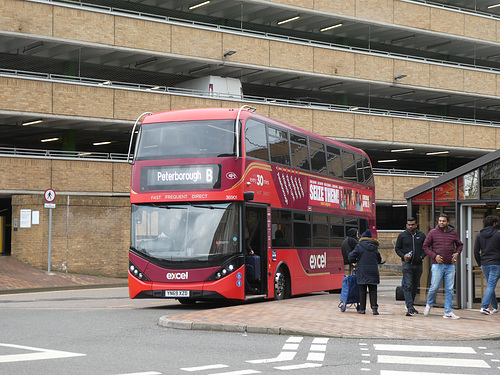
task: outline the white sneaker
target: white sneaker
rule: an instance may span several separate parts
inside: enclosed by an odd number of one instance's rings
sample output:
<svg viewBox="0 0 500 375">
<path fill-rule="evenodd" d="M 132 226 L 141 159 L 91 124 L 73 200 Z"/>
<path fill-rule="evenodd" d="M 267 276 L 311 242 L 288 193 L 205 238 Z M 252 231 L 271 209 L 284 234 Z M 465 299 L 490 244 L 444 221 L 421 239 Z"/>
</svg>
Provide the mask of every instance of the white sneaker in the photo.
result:
<svg viewBox="0 0 500 375">
<path fill-rule="evenodd" d="M 480 310 L 480 314 L 481 313 L 485 315 L 492 315 L 493 313 L 493 312 L 485 308 L 481 308 Z"/>
<path fill-rule="evenodd" d="M 427 304 L 426 305 L 426 306 L 424 310 L 423 314 L 427 316 L 428 315 L 429 315 L 431 308 L 431 306 Z"/>
<path fill-rule="evenodd" d="M 498 309 L 494 308 L 491 310 L 490 310 L 492 314 L 497 313 L 498 313 Z"/>
<path fill-rule="evenodd" d="M 448 312 L 450 313 L 445 313 L 443 316 L 443 318 L 448 319 L 459 319 L 460 317 L 456 315 L 452 312 Z"/>
</svg>

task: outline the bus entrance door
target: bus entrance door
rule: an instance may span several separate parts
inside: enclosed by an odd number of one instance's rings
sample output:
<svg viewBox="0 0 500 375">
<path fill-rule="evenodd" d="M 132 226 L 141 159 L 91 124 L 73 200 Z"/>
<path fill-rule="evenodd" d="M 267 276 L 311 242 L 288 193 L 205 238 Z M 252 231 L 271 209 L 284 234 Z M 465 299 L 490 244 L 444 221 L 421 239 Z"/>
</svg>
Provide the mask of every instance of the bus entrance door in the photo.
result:
<svg viewBox="0 0 500 375">
<path fill-rule="evenodd" d="M 267 247 L 267 211 L 266 206 L 259 205 L 247 204 L 245 207 L 245 218 L 244 222 L 245 240 L 245 272 L 246 278 L 245 283 L 246 295 L 267 295 L 266 271 Z"/>
</svg>

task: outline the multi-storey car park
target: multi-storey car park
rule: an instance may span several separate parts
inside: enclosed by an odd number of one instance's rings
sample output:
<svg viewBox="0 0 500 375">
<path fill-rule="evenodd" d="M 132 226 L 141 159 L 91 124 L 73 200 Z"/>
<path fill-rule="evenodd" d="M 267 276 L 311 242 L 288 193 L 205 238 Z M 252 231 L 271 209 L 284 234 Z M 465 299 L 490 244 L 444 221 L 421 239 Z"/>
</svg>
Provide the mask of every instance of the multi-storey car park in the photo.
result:
<svg viewBox="0 0 500 375">
<path fill-rule="evenodd" d="M 374 165 L 378 229 L 389 264 L 399 264 L 392 251 L 392 241 L 404 225 L 406 214 L 404 192 L 499 148 L 497 111 L 500 106 L 500 7 L 497 1 L 337 0 L 222 0 L 200 1 L 163 0 L 97 1 L 5 0 L 0 3 L 0 154 L 0 209 L 3 225 L 3 251 L 38 267 L 47 267 L 47 210 L 43 205 L 43 191 L 52 187 L 57 193 L 52 245 L 52 269 L 108 275 L 126 275 L 129 238 L 129 166 L 125 160 L 134 121 L 142 113 L 194 107 L 239 107 L 245 103 L 257 108 L 257 112 L 366 150 Z M 208 98 L 205 93 L 177 88 L 183 81 L 210 75 L 237 78 L 242 82 L 243 98 L 215 94 Z M 26 221 L 26 215 L 39 212 L 41 224 Z M 104 262 L 101 253 L 114 262 Z"/>
</svg>

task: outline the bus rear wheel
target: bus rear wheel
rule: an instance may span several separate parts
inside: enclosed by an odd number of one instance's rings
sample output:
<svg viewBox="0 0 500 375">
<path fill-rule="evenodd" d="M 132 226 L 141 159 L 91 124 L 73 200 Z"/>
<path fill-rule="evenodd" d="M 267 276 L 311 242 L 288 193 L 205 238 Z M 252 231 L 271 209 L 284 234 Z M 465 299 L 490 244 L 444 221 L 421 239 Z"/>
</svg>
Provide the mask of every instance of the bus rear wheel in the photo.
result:
<svg viewBox="0 0 500 375">
<path fill-rule="evenodd" d="M 277 271 L 275 275 L 274 282 L 274 296 L 275 300 L 282 300 L 288 297 L 288 291 L 289 287 L 287 284 L 287 277 L 282 267 L 280 267 Z"/>
</svg>

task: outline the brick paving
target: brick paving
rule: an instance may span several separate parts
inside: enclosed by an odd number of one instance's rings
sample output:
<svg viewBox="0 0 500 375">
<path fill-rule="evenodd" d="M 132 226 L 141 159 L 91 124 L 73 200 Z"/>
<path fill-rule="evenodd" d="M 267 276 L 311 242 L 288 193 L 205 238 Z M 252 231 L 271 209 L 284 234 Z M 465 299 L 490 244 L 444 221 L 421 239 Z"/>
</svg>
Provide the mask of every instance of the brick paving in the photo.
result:
<svg viewBox="0 0 500 375">
<path fill-rule="evenodd" d="M 127 285 L 127 278 L 113 278 L 58 272 L 52 272 L 49 274 L 45 271 L 32 267 L 17 260 L 9 256 L 0 256 L 0 294 L 23 292 L 42 289 L 47 290 L 67 288 L 99 287 L 117 285 L 123 286 Z"/>
<path fill-rule="evenodd" d="M 394 288 L 401 278 L 383 276 L 378 295 L 380 315 L 374 317 L 369 309 L 366 315 L 359 315 L 354 308 L 341 312 L 338 306 L 341 294 L 318 293 L 280 301 L 251 302 L 216 308 L 201 308 L 194 312 L 160 318 L 160 325 L 188 329 L 222 330 L 227 331 L 290 334 L 353 338 L 426 339 L 435 340 L 500 339 L 500 313 L 489 316 L 482 315 L 477 310 L 453 310 L 461 319 L 455 320 L 442 319 L 443 309 L 439 307 L 432 308 L 430 316 L 423 316 L 423 307 L 417 307 L 421 313 L 412 317 L 405 317 L 404 301 L 395 301 Z M 65 288 L 125 286 L 128 280 L 121 278 L 112 278 L 56 272 L 50 275 L 45 271 L 34 268 L 7 256 L 0 256 L 0 294 Z"/>
<path fill-rule="evenodd" d="M 379 294 L 379 316 L 371 315 L 371 310 L 365 315 L 358 314 L 354 308 L 341 312 L 338 306 L 340 298 L 339 294 L 320 293 L 281 301 L 271 301 L 239 305 L 167 317 L 162 325 L 174 326 L 180 322 L 191 322 L 194 327 L 203 328 L 204 323 L 208 329 L 218 324 L 223 326 L 219 329 L 239 331 L 243 330 L 261 332 L 263 327 L 269 327 L 272 331 L 287 334 L 294 332 L 320 336 L 355 338 L 425 339 L 430 340 L 500 339 L 500 313 L 489 316 L 482 315 L 476 310 L 454 310 L 462 319 L 452 320 L 442 318 L 443 309 L 438 307 L 432 309 L 429 316 L 423 316 L 423 307 L 420 307 L 420 314 L 410 317 L 405 316 L 406 310 L 402 301 L 395 301 L 394 294 L 388 295 Z"/>
</svg>

